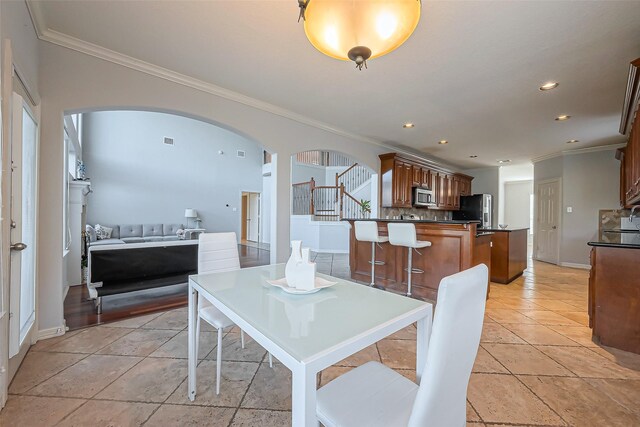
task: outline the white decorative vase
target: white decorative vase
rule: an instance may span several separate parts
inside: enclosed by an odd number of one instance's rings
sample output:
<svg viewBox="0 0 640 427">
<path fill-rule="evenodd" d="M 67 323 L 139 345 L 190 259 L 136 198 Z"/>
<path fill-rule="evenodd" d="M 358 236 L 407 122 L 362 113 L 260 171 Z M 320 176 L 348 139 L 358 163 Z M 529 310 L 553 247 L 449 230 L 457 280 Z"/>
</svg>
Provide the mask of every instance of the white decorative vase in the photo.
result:
<svg viewBox="0 0 640 427">
<path fill-rule="evenodd" d="M 288 286 L 294 288 L 296 287 L 297 275 L 296 276 L 297 265 L 302 262 L 302 254 L 301 250 L 302 240 L 292 240 L 291 245 L 292 249 L 290 257 L 286 263 L 285 272 L 285 276 Z"/>
</svg>

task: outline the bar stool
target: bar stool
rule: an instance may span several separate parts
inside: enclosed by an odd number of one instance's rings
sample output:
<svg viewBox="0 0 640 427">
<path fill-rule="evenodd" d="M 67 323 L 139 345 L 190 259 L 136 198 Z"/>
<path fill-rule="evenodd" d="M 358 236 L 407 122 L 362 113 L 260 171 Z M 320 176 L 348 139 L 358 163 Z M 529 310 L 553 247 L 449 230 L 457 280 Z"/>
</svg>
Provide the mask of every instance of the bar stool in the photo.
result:
<svg viewBox="0 0 640 427">
<path fill-rule="evenodd" d="M 408 257 L 408 267 L 406 271 L 408 272 L 408 283 L 407 296 L 411 296 L 412 273 L 424 273 L 422 269 L 412 268 L 412 252 L 420 248 L 431 247 L 431 241 L 418 241 L 415 224 L 411 223 L 388 223 L 388 234 L 390 244 L 397 246 L 403 246 L 409 248 Z"/>
<path fill-rule="evenodd" d="M 376 221 L 354 221 L 356 240 L 360 241 L 371 242 L 372 252 L 370 264 L 371 264 L 371 287 L 375 287 L 375 266 L 386 264 L 382 261 L 375 261 L 375 247 L 381 243 L 390 241 L 387 237 L 379 236 L 378 229 L 378 225 Z M 383 287 L 379 286 L 382 290 Z"/>
</svg>

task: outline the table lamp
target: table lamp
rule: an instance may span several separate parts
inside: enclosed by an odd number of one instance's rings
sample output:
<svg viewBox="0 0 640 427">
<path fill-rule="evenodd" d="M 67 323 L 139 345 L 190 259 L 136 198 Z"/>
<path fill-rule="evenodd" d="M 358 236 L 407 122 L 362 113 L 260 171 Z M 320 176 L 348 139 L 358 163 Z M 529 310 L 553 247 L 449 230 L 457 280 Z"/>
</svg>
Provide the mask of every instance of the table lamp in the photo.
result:
<svg viewBox="0 0 640 427">
<path fill-rule="evenodd" d="M 187 229 L 189 226 L 189 218 L 197 218 L 197 211 L 194 209 L 189 208 L 185 209 L 185 213 L 184 215 L 186 219 L 187 217 Z"/>
</svg>

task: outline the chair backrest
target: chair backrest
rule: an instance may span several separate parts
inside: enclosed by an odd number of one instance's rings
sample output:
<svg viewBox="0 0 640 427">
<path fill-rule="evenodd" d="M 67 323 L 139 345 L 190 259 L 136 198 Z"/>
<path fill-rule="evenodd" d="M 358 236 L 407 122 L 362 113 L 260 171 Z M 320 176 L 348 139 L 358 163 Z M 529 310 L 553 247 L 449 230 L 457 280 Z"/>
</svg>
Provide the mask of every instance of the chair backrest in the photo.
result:
<svg viewBox="0 0 640 427">
<path fill-rule="evenodd" d="M 240 265 L 236 235 L 235 231 L 225 233 L 201 233 L 199 236 L 198 259 L 198 274 L 229 271 L 240 269 Z"/>
<path fill-rule="evenodd" d="M 378 242 L 379 238 L 378 229 L 378 223 L 375 221 L 354 221 L 355 232 L 355 236 L 358 241 Z"/>
<path fill-rule="evenodd" d="M 389 243 L 397 246 L 416 247 L 417 243 L 417 237 L 415 225 L 412 223 L 388 223 L 388 231 Z"/>
<path fill-rule="evenodd" d="M 469 380 L 479 346 L 483 324 L 488 282 L 488 270 L 487 265 L 481 264 L 472 268 L 442 279 L 439 287 L 432 332 L 429 344 L 426 363 L 423 371 L 422 380 L 413 407 L 408 426 L 464 426 L 466 421 L 466 397 Z"/>
</svg>

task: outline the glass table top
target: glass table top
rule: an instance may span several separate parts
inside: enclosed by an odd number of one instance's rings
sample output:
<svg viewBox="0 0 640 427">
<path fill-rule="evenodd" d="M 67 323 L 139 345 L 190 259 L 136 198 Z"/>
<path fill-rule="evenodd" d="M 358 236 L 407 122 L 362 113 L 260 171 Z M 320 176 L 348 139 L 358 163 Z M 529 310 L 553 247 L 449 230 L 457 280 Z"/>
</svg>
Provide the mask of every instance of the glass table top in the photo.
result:
<svg viewBox="0 0 640 427">
<path fill-rule="evenodd" d="M 343 342 L 415 310 L 431 308 L 431 304 L 322 274 L 316 276 L 339 283 L 331 287 L 306 295 L 293 295 L 269 284 L 265 281 L 284 278 L 285 264 L 276 264 L 226 272 L 189 276 L 194 282 L 297 360 L 302 361 Z"/>
</svg>

